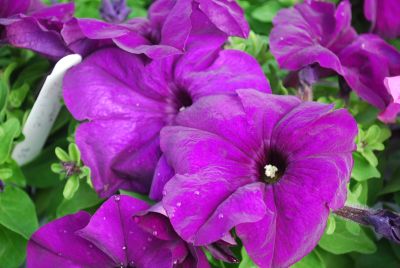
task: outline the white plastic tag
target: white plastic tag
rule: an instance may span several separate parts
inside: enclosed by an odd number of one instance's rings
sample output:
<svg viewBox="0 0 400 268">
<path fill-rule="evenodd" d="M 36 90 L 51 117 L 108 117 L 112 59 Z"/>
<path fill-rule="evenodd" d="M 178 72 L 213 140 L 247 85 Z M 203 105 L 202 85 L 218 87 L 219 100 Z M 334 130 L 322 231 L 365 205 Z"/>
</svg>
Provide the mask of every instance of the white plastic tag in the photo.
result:
<svg viewBox="0 0 400 268">
<path fill-rule="evenodd" d="M 58 61 L 52 72 L 47 78 L 31 111 L 23 128 L 23 133 L 25 137 L 25 140 L 16 145 L 12 153 L 12 157 L 19 165 L 23 165 L 33 160 L 41 151 L 47 139 L 53 125 L 62 106 L 61 102 L 62 96 L 62 80 L 67 70 L 78 64 L 82 61 L 82 57 L 76 54 L 66 56 Z"/>
</svg>

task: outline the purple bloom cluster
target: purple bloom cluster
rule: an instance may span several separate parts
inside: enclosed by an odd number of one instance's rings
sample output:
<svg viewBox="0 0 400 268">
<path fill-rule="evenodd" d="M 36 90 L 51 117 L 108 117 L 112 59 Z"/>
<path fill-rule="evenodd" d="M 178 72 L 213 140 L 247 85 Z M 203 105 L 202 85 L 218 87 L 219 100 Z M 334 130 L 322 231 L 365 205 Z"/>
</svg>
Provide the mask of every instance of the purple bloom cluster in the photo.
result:
<svg viewBox="0 0 400 268">
<path fill-rule="evenodd" d="M 235 239 L 240 239 L 252 260 L 261 267 L 288 267 L 309 253 L 317 244 L 324 230 L 330 211 L 341 208 L 344 204 L 353 162 L 352 155 L 357 128 L 356 122 L 345 109 L 334 110 L 333 106 L 309 101 L 303 102 L 298 97 L 273 95 L 268 81 L 256 60 L 244 52 L 224 49 L 223 45 L 229 36 L 247 37 L 249 29 L 240 6 L 234 0 L 156 0 L 150 8 L 148 18 L 126 20 L 129 10 L 122 1 L 103 1 L 102 15 L 107 21 L 69 17 L 62 9 L 71 5 L 58 5 L 31 13 L 27 10 L 10 11 L 4 15 L 10 23 L 4 23 L 8 43 L 24 39 L 26 47 L 56 58 L 63 54 L 51 49 L 34 49 L 48 40 L 37 41 L 37 36 L 51 33 L 69 53 L 75 52 L 85 56 L 83 62 L 69 70 L 63 81 L 63 94 L 66 106 L 75 118 L 81 122 L 76 133 L 76 142 L 82 154 L 82 161 L 90 168 L 94 188 L 101 197 L 109 198 L 92 217 L 84 211 L 50 222 L 33 235 L 28 246 L 27 267 L 210 267 L 204 251 L 208 251 L 214 258 L 229 262 L 238 262 L 228 248 L 236 245 Z M 359 92 L 368 92 L 369 81 L 349 79 L 360 76 L 361 71 L 345 60 L 346 53 L 362 60 L 366 51 L 397 54 L 391 47 L 377 39 L 357 35 L 350 23 L 350 4 L 345 0 L 336 10 L 333 4 L 310 1 L 282 11 L 275 20 L 276 27 L 271 36 L 271 48 L 282 66 L 292 70 L 300 70 L 318 62 L 322 72 L 335 72 L 345 77 L 350 86 L 360 83 Z M 388 78 L 385 82 L 392 100 L 382 92 L 380 107 L 398 110 L 399 95 L 397 90 L 398 78 Z M 158 203 L 151 207 L 145 202 L 125 196 L 114 195 L 120 188 L 147 194 Z M 382 73 L 373 73 L 378 77 L 395 76 L 397 71 L 396 57 L 391 57 Z M 29 28 L 17 27 L 26 20 L 37 20 L 39 30 L 26 37 L 23 33 Z M 310 81 L 316 78 L 305 72 Z"/>
<path fill-rule="evenodd" d="M 334 3 L 313 0 L 309 0 L 304 3 L 296 5 L 292 8 L 281 10 L 273 21 L 274 27 L 271 33 L 271 51 L 276 58 L 281 67 L 293 71 L 299 71 L 308 66 L 318 64 L 317 73 L 322 77 L 337 74 L 343 77 L 349 86 L 364 100 L 381 110 L 379 117 L 383 122 L 394 122 L 399 111 L 399 102 L 396 96 L 400 93 L 400 88 L 386 89 L 384 82 L 385 78 L 400 75 L 400 52 L 375 34 L 364 34 L 358 35 L 351 26 L 351 7 L 349 1 L 344 0 L 336 8 Z M 366 16 L 374 21 L 373 31 L 388 36 L 395 36 L 395 32 L 400 24 L 400 19 L 395 11 L 400 7 L 396 1 L 365 1 Z"/>
</svg>

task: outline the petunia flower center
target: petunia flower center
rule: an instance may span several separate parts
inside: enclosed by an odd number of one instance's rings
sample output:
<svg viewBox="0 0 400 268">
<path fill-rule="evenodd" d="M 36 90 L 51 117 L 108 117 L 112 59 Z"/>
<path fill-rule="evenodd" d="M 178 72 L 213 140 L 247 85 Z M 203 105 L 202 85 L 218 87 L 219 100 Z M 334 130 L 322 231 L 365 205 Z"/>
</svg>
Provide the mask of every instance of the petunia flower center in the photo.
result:
<svg viewBox="0 0 400 268">
<path fill-rule="evenodd" d="M 267 165 L 264 167 L 265 171 L 265 175 L 269 178 L 273 179 L 277 176 L 278 168 L 272 165 Z"/>
<path fill-rule="evenodd" d="M 185 90 L 181 89 L 178 89 L 176 92 L 176 102 L 178 111 L 182 111 L 193 104 L 193 100 L 189 93 Z"/>
<path fill-rule="evenodd" d="M 266 183 L 269 184 L 273 184 L 279 181 L 283 176 L 286 170 L 287 164 L 286 157 L 280 153 L 274 150 L 268 150 L 266 159 L 266 163 L 262 164 L 260 168 L 260 172 L 261 180 Z"/>
</svg>

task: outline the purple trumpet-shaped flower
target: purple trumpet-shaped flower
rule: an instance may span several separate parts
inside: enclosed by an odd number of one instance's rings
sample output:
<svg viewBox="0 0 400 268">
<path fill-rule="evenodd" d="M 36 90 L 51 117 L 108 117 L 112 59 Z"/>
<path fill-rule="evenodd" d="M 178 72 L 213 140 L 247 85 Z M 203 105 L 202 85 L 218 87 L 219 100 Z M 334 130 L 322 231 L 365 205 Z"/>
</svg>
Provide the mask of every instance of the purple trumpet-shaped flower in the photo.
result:
<svg viewBox="0 0 400 268">
<path fill-rule="evenodd" d="M 4 184 L 2 180 L 0 178 L 0 192 L 3 192 L 4 190 L 5 185 Z"/>
<path fill-rule="evenodd" d="M 396 49 L 377 36 L 370 34 L 361 35 L 351 44 L 341 51 L 339 55 L 344 71 L 343 76 L 350 87 L 363 99 L 377 108 L 382 111 L 378 117 L 382 121 L 388 123 L 395 122 L 397 114 L 400 110 L 399 105 L 399 91 L 397 79 L 387 79 L 385 78 L 395 76 L 400 74 L 400 52 Z"/>
<path fill-rule="evenodd" d="M 398 113 L 400 113 L 400 76 L 395 76 L 397 77 L 389 77 L 385 78 L 384 83 L 389 95 L 391 96 L 391 100 L 384 112 L 379 115 L 380 120 L 390 122 L 394 122 L 397 117 Z"/>
<path fill-rule="evenodd" d="M 349 180 L 353 163 L 352 152 L 355 148 L 354 140 L 357 133 L 357 123 L 345 109 L 334 111 L 332 106 L 313 102 L 302 102 L 296 97 L 266 94 L 252 90 L 238 90 L 236 95 L 216 95 L 203 98 L 175 118 L 178 126 L 167 126 L 161 132 L 161 147 L 166 161 L 176 173 L 164 187 L 162 203 L 176 232 L 185 240 L 196 245 L 206 245 L 219 240 L 234 228 L 250 256 L 259 267 L 288 267 L 306 255 L 315 247 L 324 231 L 325 225 L 330 211 L 342 207 L 346 199 L 346 185 Z"/>
<path fill-rule="evenodd" d="M 336 9 L 335 4 L 321 1 L 308 0 L 305 3 L 297 4 L 294 7 L 281 10 L 273 20 L 273 28 L 270 35 L 270 40 L 271 52 L 275 57 L 281 67 L 289 70 L 296 71 L 313 64 L 317 63 L 323 68 L 333 70 L 341 74 L 343 73 L 340 61 L 337 55 L 342 49 L 353 41 L 356 37 L 356 32 L 351 26 L 351 9 L 349 1 L 342 1 Z"/>
<path fill-rule="evenodd" d="M 67 73 L 64 80 L 64 98 L 67 108 L 77 120 L 88 121 L 80 125 L 76 134 L 76 141 L 82 153 L 83 162 L 91 169 L 94 188 L 103 197 L 110 196 L 119 189 L 129 189 L 144 193 L 149 192 L 156 165 L 163 166 L 163 161 L 157 164 L 161 155 L 159 144 L 159 133 L 162 127 L 174 124 L 176 115 L 202 97 L 214 94 L 233 94 L 236 89 L 251 88 L 270 93 L 269 84 L 255 59 L 243 52 L 212 47 L 202 45 L 198 48 L 190 50 L 182 56 L 170 57 L 149 62 L 146 58 L 129 53 L 116 48 L 103 49 L 93 54 Z M 163 179 L 156 174 L 157 180 Z M 155 192 L 160 192 L 158 188 Z"/>
<path fill-rule="evenodd" d="M 371 31 L 385 38 L 395 38 L 400 36 L 400 19 L 398 14 L 400 14 L 400 6 L 398 0 L 364 0 L 364 13 L 367 20 L 371 22 Z"/>
<path fill-rule="evenodd" d="M 125 21 L 129 15 L 131 11 L 131 10 L 127 5 L 126 0 L 102 0 L 102 7 L 101 5 L 100 11 L 102 18 L 106 21 L 113 23 L 120 23 Z"/>
<path fill-rule="evenodd" d="M 393 47 L 377 36 L 370 34 L 357 36 L 351 25 L 351 10 L 349 1 L 342 1 L 336 9 L 333 3 L 310 0 L 304 3 L 296 5 L 292 8 L 280 11 L 274 20 L 274 27 L 271 33 L 271 50 L 281 67 L 293 71 L 299 71 L 300 75 L 312 67 L 313 73 L 321 77 L 337 74 L 343 77 L 348 86 L 358 94 L 364 100 L 381 110 L 379 119 L 385 122 L 393 122 L 395 118 L 395 106 L 391 105 L 396 102 L 386 89 L 384 83 L 384 78 L 400 74 L 400 53 Z M 308 88 L 300 82 L 300 89 Z"/>
<path fill-rule="evenodd" d="M 200 268 L 209 267 L 207 259 L 201 248 L 189 245 L 179 238 L 170 225 L 168 218 L 158 212 L 149 211 L 145 216 L 132 218 L 135 214 L 144 213 L 149 209 L 149 205 L 143 201 L 127 196 L 116 195 L 104 203 L 93 216 L 83 211 L 53 221 L 40 228 L 31 238 L 28 243 L 27 256 L 27 268 L 68 267 L 94 268 L 103 267 L 136 267 L 151 268 L 155 267 L 170 268 L 180 265 L 184 267 L 195 267 Z"/>
<path fill-rule="evenodd" d="M 396 243 L 400 244 L 400 214 L 384 209 L 378 209 L 378 210 L 359 208 L 347 206 L 333 212 L 337 215 L 346 219 L 351 220 L 360 224 L 369 226 L 373 227 L 375 231 L 378 235 L 390 240 Z"/>
<path fill-rule="evenodd" d="M 216 42 L 220 44 L 224 43 L 227 37 L 233 35 L 247 37 L 249 31 L 249 27 L 244 17 L 243 11 L 235 1 L 229 0 L 156 0 L 149 9 L 148 18 L 135 18 L 124 23 L 112 24 L 93 19 L 75 19 L 66 24 L 63 30 L 63 37 L 71 49 L 80 54 L 87 54 L 103 46 L 115 45 L 129 52 L 136 54 L 144 54 L 153 59 L 179 54 L 186 50 L 188 45 L 194 42 Z"/>
<path fill-rule="evenodd" d="M 374 227 L 375 232 L 392 241 L 400 244 L 400 215 L 387 210 L 380 210 L 366 216 L 365 220 Z"/>
<path fill-rule="evenodd" d="M 63 25 L 67 20 L 71 19 L 74 11 L 74 6 L 72 3 L 55 5 L 48 7 L 36 0 L 29 1 L 25 0 L 20 1 L 8 0 L 1 0 L 0 5 L 3 11 L 0 11 L 0 24 L 4 29 L 0 31 L 4 31 L 0 37 L 4 41 L 16 47 L 29 49 L 56 60 L 66 55 L 72 53 L 66 46 L 60 34 Z"/>
</svg>

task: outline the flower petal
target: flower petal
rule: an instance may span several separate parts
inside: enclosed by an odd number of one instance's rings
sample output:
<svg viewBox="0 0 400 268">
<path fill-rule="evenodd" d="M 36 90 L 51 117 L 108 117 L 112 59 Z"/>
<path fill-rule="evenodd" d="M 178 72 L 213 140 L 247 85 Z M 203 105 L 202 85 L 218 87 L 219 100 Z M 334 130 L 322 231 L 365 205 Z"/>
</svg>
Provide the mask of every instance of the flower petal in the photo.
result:
<svg viewBox="0 0 400 268">
<path fill-rule="evenodd" d="M 47 224 L 36 232 L 29 241 L 27 252 L 27 268 L 41 267 L 46 268 L 55 267 L 92 267 L 110 266 L 114 265 L 111 259 L 91 243 L 75 234 L 76 231 L 84 227 L 89 223 L 90 215 L 85 212 L 80 212 L 75 214 L 64 217 Z"/>
</svg>

